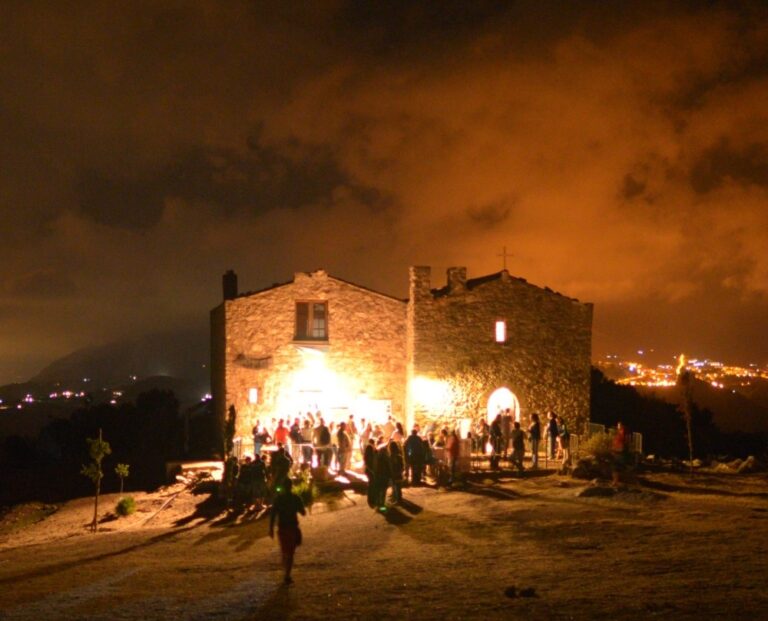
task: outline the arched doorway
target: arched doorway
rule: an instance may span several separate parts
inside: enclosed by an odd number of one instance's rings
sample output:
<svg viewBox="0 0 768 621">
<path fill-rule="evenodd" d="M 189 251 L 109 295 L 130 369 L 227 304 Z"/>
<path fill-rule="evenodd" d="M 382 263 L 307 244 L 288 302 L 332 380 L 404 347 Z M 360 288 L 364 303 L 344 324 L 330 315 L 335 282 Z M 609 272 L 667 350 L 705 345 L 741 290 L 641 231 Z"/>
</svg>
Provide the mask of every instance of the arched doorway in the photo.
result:
<svg viewBox="0 0 768 621">
<path fill-rule="evenodd" d="M 488 422 L 491 423 L 498 413 L 502 412 L 509 408 L 513 416 L 513 420 L 520 421 L 520 406 L 519 401 L 515 394 L 505 387 L 501 387 L 492 392 L 488 400 L 487 413 Z"/>
</svg>

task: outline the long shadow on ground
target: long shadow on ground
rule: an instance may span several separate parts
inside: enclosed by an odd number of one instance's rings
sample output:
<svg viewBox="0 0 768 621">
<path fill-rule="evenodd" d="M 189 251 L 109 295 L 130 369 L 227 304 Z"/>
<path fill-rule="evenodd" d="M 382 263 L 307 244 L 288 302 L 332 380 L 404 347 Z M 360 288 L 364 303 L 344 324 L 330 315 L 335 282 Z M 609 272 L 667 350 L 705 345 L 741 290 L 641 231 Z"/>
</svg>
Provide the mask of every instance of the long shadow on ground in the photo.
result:
<svg viewBox="0 0 768 621">
<path fill-rule="evenodd" d="M 167 539 L 175 537 L 180 533 L 195 527 L 187 527 L 180 530 L 166 532 L 157 535 L 145 541 L 131 545 L 121 549 L 56 564 L 51 564 L 20 574 L 0 578 L 0 585 L 10 584 L 65 571 L 81 566 L 86 563 L 98 562 L 107 559 L 124 555 L 134 551 L 155 545 Z"/>
<path fill-rule="evenodd" d="M 291 618 L 294 605 L 291 591 L 295 588 L 284 585 L 280 585 L 275 591 L 264 603 L 254 615 L 249 617 L 255 621 L 284 621 Z"/>
<path fill-rule="evenodd" d="M 656 490 L 670 492 L 677 492 L 691 494 L 733 497 L 756 498 L 768 498 L 768 492 L 738 492 L 727 490 L 720 488 L 704 487 L 693 485 L 678 485 L 649 480 L 643 477 L 638 477 L 638 482 L 641 486 Z"/>
</svg>

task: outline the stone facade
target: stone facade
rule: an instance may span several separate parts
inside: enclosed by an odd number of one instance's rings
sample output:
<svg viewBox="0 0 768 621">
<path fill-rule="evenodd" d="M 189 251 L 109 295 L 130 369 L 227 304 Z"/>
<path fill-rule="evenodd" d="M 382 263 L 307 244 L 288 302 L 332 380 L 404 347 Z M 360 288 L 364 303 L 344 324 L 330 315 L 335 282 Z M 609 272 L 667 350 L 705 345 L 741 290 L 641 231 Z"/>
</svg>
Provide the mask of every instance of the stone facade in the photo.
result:
<svg viewBox="0 0 768 621">
<path fill-rule="evenodd" d="M 515 395 L 517 411 L 527 421 L 528 414 L 553 409 L 579 428 L 589 417 L 592 306 L 510 276 L 506 271 L 467 281 L 465 268 L 449 268 L 446 287 L 432 289 L 430 267 L 415 267 L 410 269 L 410 296 L 406 302 L 332 277 L 322 271 L 295 274 L 294 281 L 258 292 L 238 295 L 235 274 L 224 275 L 225 301 L 211 312 L 212 362 L 212 388 L 215 410 L 222 421 L 229 406 L 234 405 L 238 414 L 237 434 L 248 438 L 255 420 L 293 416 L 307 409 L 320 409 L 331 419 L 374 412 L 380 417 L 389 413 L 407 425 L 431 421 L 452 423 L 488 413 L 490 396 L 500 388 Z M 327 304 L 327 338 L 314 341 L 297 339 L 297 302 L 323 302 Z M 506 340 L 497 343 L 494 325 L 505 321 Z"/>
<path fill-rule="evenodd" d="M 365 409 L 375 408 L 388 409 L 395 417 L 404 418 L 406 361 L 405 354 L 406 301 L 381 294 L 329 276 L 321 270 L 308 274 L 298 272 L 292 282 L 255 293 L 236 296 L 212 311 L 213 394 L 216 410 L 221 420 L 230 405 L 234 405 L 237 413 L 237 434 L 248 437 L 256 419 L 267 420 L 273 417 L 293 417 L 300 412 L 321 410 L 331 417 L 344 417 Z M 327 302 L 327 340 L 296 340 L 296 303 L 302 301 Z"/>
<path fill-rule="evenodd" d="M 518 399 L 518 414 L 525 423 L 531 413 L 553 410 L 564 417 L 577 430 L 589 419 L 592 306 L 533 285 L 504 271 L 468 281 L 464 267 L 448 269 L 448 283 L 443 289 L 431 289 L 429 267 L 413 267 L 410 272 L 410 296 L 408 306 L 408 369 L 410 385 L 422 378 L 433 383 L 439 393 L 431 402 L 420 403 L 417 394 L 412 395 L 411 410 L 416 422 L 439 418 L 453 421 L 485 414 L 491 394 L 499 388 L 507 388 Z M 503 320 L 506 330 L 506 340 L 502 343 L 496 341 L 495 325 Z"/>
</svg>

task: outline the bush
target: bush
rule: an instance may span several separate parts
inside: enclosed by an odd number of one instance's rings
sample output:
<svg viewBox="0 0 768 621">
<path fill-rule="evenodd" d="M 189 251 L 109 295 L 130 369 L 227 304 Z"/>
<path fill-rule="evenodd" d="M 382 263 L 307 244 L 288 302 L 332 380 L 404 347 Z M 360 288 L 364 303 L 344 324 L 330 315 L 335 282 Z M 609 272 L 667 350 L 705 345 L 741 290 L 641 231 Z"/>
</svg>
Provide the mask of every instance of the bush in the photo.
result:
<svg viewBox="0 0 768 621">
<path fill-rule="evenodd" d="M 128 496 L 120 499 L 117 504 L 115 510 L 118 515 L 124 517 L 130 515 L 136 511 L 136 505 L 135 501 L 132 496 Z"/>
<path fill-rule="evenodd" d="M 292 492 L 301 498 L 305 506 L 309 508 L 317 497 L 318 495 L 318 490 L 314 485 L 309 473 L 302 473 L 292 487 Z"/>
<path fill-rule="evenodd" d="M 605 433 L 597 433 L 592 435 L 583 442 L 581 444 L 579 448 L 581 457 L 590 457 L 599 462 L 610 462 L 612 459 L 612 444 L 611 437 Z"/>
<path fill-rule="evenodd" d="M 579 447 L 579 458 L 571 474 L 575 479 L 606 479 L 611 477 L 614 465 L 611 436 L 604 433 L 596 433 L 584 440 Z"/>
</svg>

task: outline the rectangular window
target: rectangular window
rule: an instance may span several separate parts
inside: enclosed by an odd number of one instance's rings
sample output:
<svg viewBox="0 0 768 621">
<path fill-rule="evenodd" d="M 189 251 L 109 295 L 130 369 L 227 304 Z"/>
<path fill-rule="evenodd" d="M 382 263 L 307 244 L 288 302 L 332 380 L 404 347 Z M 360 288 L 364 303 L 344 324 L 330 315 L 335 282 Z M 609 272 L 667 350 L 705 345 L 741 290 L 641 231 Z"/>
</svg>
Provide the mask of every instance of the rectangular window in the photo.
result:
<svg viewBox="0 0 768 621">
<path fill-rule="evenodd" d="M 495 338 L 496 342 L 501 343 L 506 343 L 506 321 L 500 320 L 495 322 Z"/>
<path fill-rule="evenodd" d="M 295 340 L 327 340 L 328 336 L 327 323 L 327 302 L 296 302 L 296 321 Z"/>
<path fill-rule="evenodd" d="M 258 402 L 258 389 L 254 387 L 253 387 L 249 389 L 248 394 L 248 400 L 250 404 L 257 404 Z"/>
</svg>

